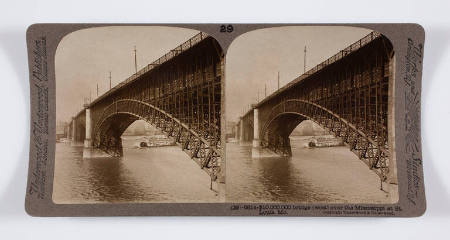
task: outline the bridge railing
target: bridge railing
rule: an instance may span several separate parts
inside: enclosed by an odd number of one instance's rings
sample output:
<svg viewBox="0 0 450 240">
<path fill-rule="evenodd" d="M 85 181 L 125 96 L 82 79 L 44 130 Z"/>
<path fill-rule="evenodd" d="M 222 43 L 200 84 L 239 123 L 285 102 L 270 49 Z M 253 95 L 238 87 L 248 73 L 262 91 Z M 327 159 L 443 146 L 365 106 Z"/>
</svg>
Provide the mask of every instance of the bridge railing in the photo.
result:
<svg viewBox="0 0 450 240">
<path fill-rule="evenodd" d="M 90 104 L 92 104 L 120 88 L 132 82 L 144 74 L 148 72 L 178 55 L 194 46 L 209 36 L 208 34 L 203 32 L 199 32 L 199 33 L 195 35 L 186 41 L 154 61 L 138 71 L 138 72 L 132 75 L 125 80 L 121 82 L 96 99 Z"/>
<path fill-rule="evenodd" d="M 305 73 L 293 81 L 303 79 L 319 71 L 325 67 L 343 58 L 347 55 L 357 50 L 371 42 L 375 39 L 381 36 L 381 34 L 377 32 L 374 31 L 342 50 L 337 53 L 326 60 L 317 65 L 309 70 Z"/>
<path fill-rule="evenodd" d="M 156 60 L 146 66 L 128 78 L 124 81 L 120 83 L 117 87 L 120 87 L 127 84 L 132 81 L 144 74 L 150 71 L 156 67 L 168 61 L 183 52 L 189 49 L 193 46 L 197 44 L 204 39 L 209 36 L 208 34 L 201 32 L 199 32 L 199 33 L 170 51 Z"/>
<path fill-rule="evenodd" d="M 300 82 L 304 79 L 330 65 L 331 64 L 336 62 L 344 58 L 344 57 L 368 44 L 374 40 L 382 36 L 379 32 L 373 31 L 359 40 L 350 45 L 324 61 L 318 64 L 300 76 L 296 78 L 289 83 L 283 87 L 279 89 L 267 97 L 257 104 L 257 106 L 261 105 L 264 102 L 270 99 L 289 88 L 296 84 Z"/>
</svg>

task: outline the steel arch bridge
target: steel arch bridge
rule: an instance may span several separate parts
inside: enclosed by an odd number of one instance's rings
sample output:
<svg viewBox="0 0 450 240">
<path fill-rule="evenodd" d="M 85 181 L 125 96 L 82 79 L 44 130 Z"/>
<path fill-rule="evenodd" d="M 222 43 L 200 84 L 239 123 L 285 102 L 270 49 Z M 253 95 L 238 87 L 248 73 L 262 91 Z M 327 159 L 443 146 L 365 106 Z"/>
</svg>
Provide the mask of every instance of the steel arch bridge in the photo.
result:
<svg viewBox="0 0 450 240">
<path fill-rule="evenodd" d="M 347 47 L 292 81 L 258 103 L 254 104 L 250 110 L 241 117 L 236 131 L 238 139 L 242 142 L 253 141 L 252 158 L 264 157 L 264 152 L 268 151 L 279 155 L 288 156 L 292 155 L 289 136 L 298 124 L 305 120 L 310 120 L 317 123 L 330 133 L 341 139 L 350 149 L 361 160 L 385 182 L 396 183 L 396 177 L 394 135 L 394 104 L 393 99 L 395 59 L 394 49 L 390 41 L 382 35 L 376 32 L 371 33 Z"/>
<path fill-rule="evenodd" d="M 215 39 L 205 33 L 201 32 L 185 42 L 131 76 L 90 103 L 73 118 L 70 127 L 72 142 L 83 142 L 84 146 L 83 158 L 87 158 L 108 156 L 119 157 L 123 155 L 121 134 L 136 120 L 144 120 L 162 131 L 171 138 L 204 170 L 208 173 L 213 181 L 219 178 L 224 181 L 222 166 L 222 151 L 220 134 L 221 124 L 221 100 L 222 90 L 221 85 L 224 72 L 224 57 L 222 49 Z"/>
</svg>

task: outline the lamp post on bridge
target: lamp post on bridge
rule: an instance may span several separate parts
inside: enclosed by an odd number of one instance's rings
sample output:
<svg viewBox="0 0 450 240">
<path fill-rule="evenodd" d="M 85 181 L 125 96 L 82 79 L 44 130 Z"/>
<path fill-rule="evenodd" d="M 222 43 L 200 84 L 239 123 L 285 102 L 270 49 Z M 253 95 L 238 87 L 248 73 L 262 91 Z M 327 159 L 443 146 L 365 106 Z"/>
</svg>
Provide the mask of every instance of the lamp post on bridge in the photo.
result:
<svg viewBox="0 0 450 240">
<path fill-rule="evenodd" d="M 264 94 L 266 94 L 263 96 L 267 97 L 267 84 L 265 84 Z"/>
<path fill-rule="evenodd" d="M 304 72 L 302 73 L 306 73 L 306 53 L 307 51 L 306 46 L 305 44 L 304 51 Z"/>
<path fill-rule="evenodd" d="M 137 74 L 137 50 L 135 45 L 134 48 L 134 56 L 135 70 L 135 74 Z"/>
<path fill-rule="evenodd" d="M 278 75 L 277 79 L 278 81 L 278 85 L 276 86 L 278 86 L 277 90 L 281 89 L 280 88 L 280 73 L 278 70 Z"/>
</svg>

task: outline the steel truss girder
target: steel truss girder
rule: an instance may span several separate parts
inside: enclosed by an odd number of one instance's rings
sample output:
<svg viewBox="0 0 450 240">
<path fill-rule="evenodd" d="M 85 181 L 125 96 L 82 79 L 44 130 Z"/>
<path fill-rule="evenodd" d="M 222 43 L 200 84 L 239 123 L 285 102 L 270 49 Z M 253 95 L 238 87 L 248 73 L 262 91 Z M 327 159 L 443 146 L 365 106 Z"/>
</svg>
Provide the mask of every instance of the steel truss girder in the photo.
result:
<svg viewBox="0 0 450 240">
<path fill-rule="evenodd" d="M 222 152 L 220 149 L 220 138 L 210 134 L 209 131 L 198 132 L 169 113 L 149 103 L 133 99 L 122 99 L 116 101 L 105 108 L 94 128 L 94 146 L 103 150 L 115 156 L 123 156 L 120 137 L 127 127 L 136 120 L 141 119 L 151 124 L 161 130 L 169 137 L 173 138 L 181 147 L 202 169 L 208 173 L 214 182 L 221 170 Z M 124 125 L 114 130 L 111 129 L 109 122 L 119 115 L 124 115 L 129 116 L 129 120 L 120 120 Z"/>
<path fill-rule="evenodd" d="M 384 141 L 377 141 L 378 139 L 367 135 L 362 131 L 358 129 L 348 121 L 330 110 L 315 103 L 309 101 L 297 99 L 290 99 L 284 101 L 273 107 L 267 122 L 261 130 L 261 136 L 264 136 L 262 140 L 262 145 L 274 151 L 283 155 L 291 156 L 290 147 L 289 136 L 271 132 L 271 125 L 277 118 L 285 114 L 297 114 L 303 118 L 308 119 L 318 124 L 337 137 L 342 139 L 345 144 L 349 146 L 350 150 L 357 155 L 359 159 L 363 161 L 373 171 L 379 176 L 382 181 L 386 181 L 389 173 L 389 151 L 386 149 Z"/>
</svg>

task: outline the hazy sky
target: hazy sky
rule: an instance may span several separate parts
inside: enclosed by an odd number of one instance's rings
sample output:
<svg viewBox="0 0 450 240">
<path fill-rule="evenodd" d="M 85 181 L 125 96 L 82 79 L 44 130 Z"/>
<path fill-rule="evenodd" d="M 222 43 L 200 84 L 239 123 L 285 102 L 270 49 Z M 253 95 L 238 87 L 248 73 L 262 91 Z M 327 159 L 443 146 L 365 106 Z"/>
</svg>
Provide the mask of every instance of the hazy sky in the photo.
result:
<svg viewBox="0 0 450 240">
<path fill-rule="evenodd" d="M 267 96 L 277 89 L 277 80 L 278 70 L 280 74 L 280 88 L 302 74 L 304 70 L 304 47 L 307 46 L 306 63 L 306 71 L 335 54 L 339 51 L 371 32 L 371 30 L 351 27 L 294 27 L 277 27 L 253 31 L 240 36 L 234 40 L 228 50 L 226 60 L 226 86 L 225 90 L 226 98 L 226 121 L 237 121 L 244 111 L 249 110 L 248 105 L 257 102 L 258 92 L 260 101 L 264 96 L 265 83 L 267 86 Z"/>
<path fill-rule="evenodd" d="M 99 83 L 99 96 L 109 89 L 109 71 L 112 71 L 112 83 L 113 87 L 130 76 L 135 72 L 134 61 L 134 45 L 137 49 L 137 56 L 138 70 L 157 59 L 169 51 L 198 33 L 198 31 L 188 29 L 169 27 L 137 26 L 122 26 L 120 27 L 102 27 L 85 29 L 74 32 L 64 37 L 58 46 L 56 53 L 56 116 L 57 120 L 67 121 L 82 109 L 84 98 L 88 98 L 91 90 L 93 100 L 96 96 L 96 84 Z"/>
<path fill-rule="evenodd" d="M 118 26 L 91 28 L 77 31 L 65 36 L 58 46 L 56 53 L 56 114 L 57 120 L 67 121 L 81 109 L 85 98 L 89 98 L 91 92 L 92 100 L 97 97 L 95 84 L 99 84 L 99 96 L 109 89 L 109 71 L 112 71 L 112 86 L 116 85 L 134 73 L 134 45 L 137 49 L 138 70 L 155 60 L 199 32 L 188 29 L 169 27 L 139 26 Z M 303 73 L 303 49 L 307 45 L 307 70 L 369 33 L 371 30 L 349 27 L 278 27 L 253 31 L 240 36 L 232 43 L 228 50 L 226 60 L 226 121 L 236 121 L 243 111 L 248 109 L 248 105 L 256 102 L 258 93 L 260 101 L 264 96 L 264 85 L 267 84 L 267 96 L 277 89 L 277 73 L 280 72 L 280 86 L 285 85 Z"/>
</svg>

